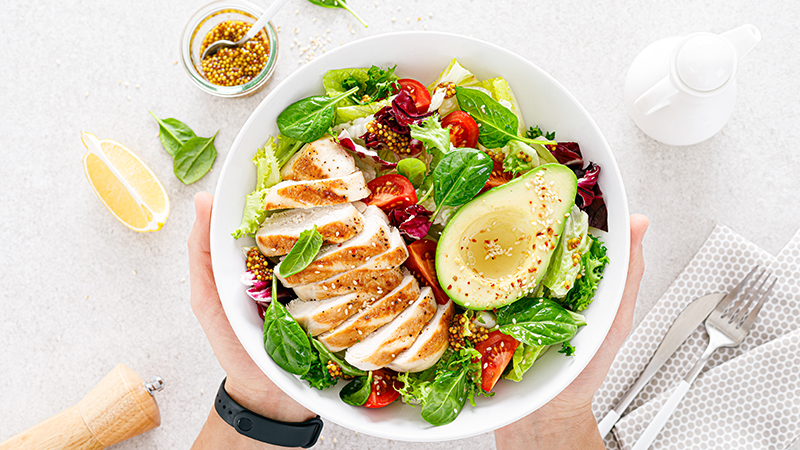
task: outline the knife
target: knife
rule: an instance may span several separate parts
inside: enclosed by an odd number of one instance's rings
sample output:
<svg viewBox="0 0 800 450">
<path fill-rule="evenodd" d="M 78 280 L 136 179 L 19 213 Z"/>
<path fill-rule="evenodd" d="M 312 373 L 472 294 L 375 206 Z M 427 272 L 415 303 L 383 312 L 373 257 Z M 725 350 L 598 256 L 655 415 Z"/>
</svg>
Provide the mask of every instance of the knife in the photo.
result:
<svg viewBox="0 0 800 450">
<path fill-rule="evenodd" d="M 707 295 L 695 300 L 685 307 L 669 328 L 647 366 L 633 386 L 627 391 L 617 404 L 598 424 L 601 436 L 605 437 L 622 415 L 636 396 L 691 334 L 709 315 L 726 295 L 725 293 L 716 293 Z"/>
</svg>

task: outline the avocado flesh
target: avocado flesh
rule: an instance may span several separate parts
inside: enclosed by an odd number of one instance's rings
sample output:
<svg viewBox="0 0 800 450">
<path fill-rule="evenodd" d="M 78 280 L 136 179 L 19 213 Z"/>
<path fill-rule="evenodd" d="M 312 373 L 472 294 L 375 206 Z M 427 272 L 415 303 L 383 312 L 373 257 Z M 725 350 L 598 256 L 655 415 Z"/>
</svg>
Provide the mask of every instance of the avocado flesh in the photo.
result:
<svg viewBox="0 0 800 450">
<path fill-rule="evenodd" d="M 436 253 L 436 272 L 441 286 L 456 303 L 468 309 L 490 309 L 504 306 L 533 292 L 544 276 L 574 202 L 577 188 L 577 180 L 571 169 L 559 164 L 546 164 L 532 170 L 523 176 L 487 192 L 464 205 L 449 222 L 439 240 Z"/>
</svg>

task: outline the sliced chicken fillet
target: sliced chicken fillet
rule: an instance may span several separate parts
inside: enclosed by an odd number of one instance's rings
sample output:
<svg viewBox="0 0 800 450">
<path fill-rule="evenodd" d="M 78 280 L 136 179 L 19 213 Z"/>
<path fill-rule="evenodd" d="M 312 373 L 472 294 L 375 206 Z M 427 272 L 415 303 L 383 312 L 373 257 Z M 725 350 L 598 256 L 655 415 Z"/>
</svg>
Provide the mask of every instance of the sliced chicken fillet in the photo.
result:
<svg viewBox="0 0 800 450">
<path fill-rule="evenodd" d="M 318 339 L 332 352 L 343 350 L 364 339 L 375 330 L 388 323 L 419 298 L 419 287 L 415 277 L 406 274 L 401 284 L 385 296 L 366 307 L 329 332 L 319 335 Z"/>
<path fill-rule="evenodd" d="M 356 171 L 355 161 L 352 156 L 329 136 L 307 144 L 284 164 L 280 172 L 281 180 L 299 181 L 306 180 L 316 180 L 334 178 L 351 174 Z"/>
<path fill-rule="evenodd" d="M 322 300 L 355 292 L 360 292 L 370 294 L 384 294 L 390 291 L 400 284 L 404 276 L 398 268 L 380 270 L 354 269 L 319 283 L 301 285 L 293 288 L 298 298 L 302 300 Z"/>
<path fill-rule="evenodd" d="M 305 301 L 296 299 L 287 304 L 287 310 L 307 332 L 314 336 L 329 331 L 363 308 L 378 300 L 383 295 L 373 295 L 361 293 L 352 293 L 319 301 Z"/>
<path fill-rule="evenodd" d="M 452 300 L 444 305 L 438 305 L 436 313 L 417 337 L 412 346 L 401 353 L 386 367 L 399 372 L 420 372 L 433 366 L 449 346 L 449 326 L 454 313 L 454 306 Z M 430 289 L 426 287 L 421 290 Z"/>
<path fill-rule="evenodd" d="M 385 366 L 391 362 L 400 354 L 414 344 L 420 332 L 435 314 L 437 310 L 435 299 L 430 288 L 426 287 L 421 289 L 419 298 L 389 323 L 376 330 L 363 340 L 349 347 L 345 356 L 346 361 L 358 368 L 364 370 L 376 370 Z"/>
<path fill-rule="evenodd" d="M 390 227 L 377 216 L 370 214 L 364 214 L 364 227 L 360 233 L 344 243 L 323 247 L 314 261 L 309 264 L 305 269 L 287 278 L 283 278 L 279 275 L 281 263 L 274 268 L 278 278 L 286 287 L 293 287 L 305 284 L 317 283 L 363 265 L 374 257 L 383 253 L 390 249 Z M 383 265 L 380 269 L 395 267 Z M 401 239 L 400 245 L 405 246 Z M 397 245 L 396 240 L 392 244 Z"/>
<path fill-rule="evenodd" d="M 293 208 L 310 208 L 320 206 L 333 205 L 356 201 L 367 197 L 370 192 L 366 185 L 362 172 L 358 171 L 351 174 L 334 178 L 319 180 L 293 181 L 283 181 L 269 188 L 265 197 L 264 210 L 271 210 Z"/>
<path fill-rule="evenodd" d="M 317 224 L 317 230 L 323 237 L 323 244 L 340 244 L 352 238 L 363 230 L 365 220 L 355 207 L 348 202 L 340 205 L 320 207 L 307 209 L 295 209 L 274 213 L 264 221 L 256 234 L 256 242 L 261 252 L 267 257 L 284 255 L 288 253 L 294 245 L 302 231 L 313 228 Z"/>
</svg>

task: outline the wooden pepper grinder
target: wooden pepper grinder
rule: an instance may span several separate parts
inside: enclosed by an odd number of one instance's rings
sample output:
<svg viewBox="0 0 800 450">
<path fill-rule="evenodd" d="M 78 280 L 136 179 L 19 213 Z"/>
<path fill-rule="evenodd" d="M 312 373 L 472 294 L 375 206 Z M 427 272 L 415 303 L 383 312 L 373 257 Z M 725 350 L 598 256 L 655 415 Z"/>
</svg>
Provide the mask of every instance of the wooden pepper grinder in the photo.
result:
<svg viewBox="0 0 800 450">
<path fill-rule="evenodd" d="M 102 449 L 143 433 L 159 426 L 161 421 L 159 409 L 153 396 L 154 392 L 162 390 L 164 385 L 160 377 L 153 377 L 150 382 L 146 382 L 130 368 L 123 364 L 119 364 L 106 376 L 77 404 L 0 444 L 0 450 L 78 450 L 97 450 Z"/>
</svg>

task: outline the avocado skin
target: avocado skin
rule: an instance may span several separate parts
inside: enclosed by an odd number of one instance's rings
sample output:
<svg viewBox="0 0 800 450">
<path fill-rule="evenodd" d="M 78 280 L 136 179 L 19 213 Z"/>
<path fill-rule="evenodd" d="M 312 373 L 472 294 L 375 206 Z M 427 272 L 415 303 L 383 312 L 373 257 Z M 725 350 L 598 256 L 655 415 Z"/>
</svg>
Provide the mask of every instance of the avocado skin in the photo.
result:
<svg viewBox="0 0 800 450">
<path fill-rule="evenodd" d="M 444 230 L 437 246 L 436 259 L 436 273 L 441 286 L 452 300 L 466 309 L 492 309 L 507 305 L 527 295 L 536 288 L 544 276 L 551 257 L 563 231 L 567 216 L 573 207 L 577 188 L 577 179 L 571 169 L 559 164 L 546 164 L 532 170 L 523 176 L 480 195 L 463 206 L 450 221 Z M 493 279 L 484 277 L 474 272 L 461 257 L 460 242 L 466 230 L 479 221 L 487 222 L 491 220 L 508 222 L 514 215 L 519 216 L 514 223 L 524 226 L 531 225 L 528 229 L 530 236 L 542 233 L 542 237 L 532 238 L 531 253 L 512 272 Z M 524 239 L 516 236 L 518 243 Z"/>
</svg>

